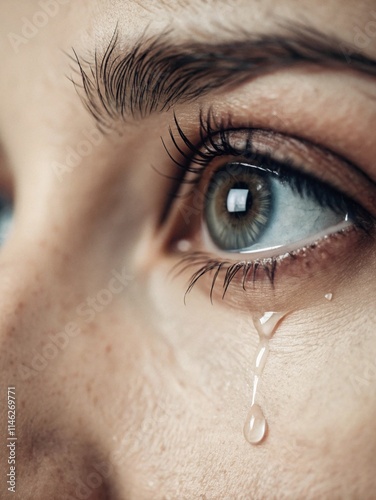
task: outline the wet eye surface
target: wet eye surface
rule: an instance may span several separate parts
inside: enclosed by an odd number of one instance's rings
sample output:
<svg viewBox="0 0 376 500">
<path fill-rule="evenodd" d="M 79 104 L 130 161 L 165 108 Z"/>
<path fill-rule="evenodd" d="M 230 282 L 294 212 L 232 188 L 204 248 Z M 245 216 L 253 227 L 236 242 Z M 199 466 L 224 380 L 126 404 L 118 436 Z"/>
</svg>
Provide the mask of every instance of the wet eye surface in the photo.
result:
<svg viewBox="0 0 376 500">
<path fill-rule="evenodd" d="M 283 175 L 252 164 L 233 162 L 216 171 L 211 178 L 205 197 L 204 220 L 204 231 L 219 250 L 240 253 L 265 252 L 290 247 L 313 238 L 314 240 L 322 233 L 336 232 L 350 225 L 350 218 L 344 198 L 332 190 L 329 198 L 324 186 L 313 186 L 314 181 L 304 177 Z"/>
<path fill-rule="evenodd" d="M 11 229 L 13 218 L 13 205 L 11 201 L 6 197 L 0 195 L 0 246 L 2 246 L 5 242 L 8 237 L 9 233 Z"/>
</svg>

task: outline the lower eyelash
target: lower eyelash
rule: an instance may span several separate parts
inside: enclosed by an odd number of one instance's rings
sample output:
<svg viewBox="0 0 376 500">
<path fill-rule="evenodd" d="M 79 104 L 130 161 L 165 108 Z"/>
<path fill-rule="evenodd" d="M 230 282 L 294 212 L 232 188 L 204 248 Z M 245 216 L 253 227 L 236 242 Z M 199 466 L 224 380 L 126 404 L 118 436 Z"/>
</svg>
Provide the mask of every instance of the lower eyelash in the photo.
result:
<svg viewBox="0 0 376 500">
<path fill-rule="evenodd" d="M 310 262 L 315 259 L 314 252 L 323 244 L 330 244 L 343 237 L 348 237 L 353 234 L 358 235 L 362 235 L 368 238 L 373 238 L 373 232 L 369 228 L 366 230 L 362 227 L 354 225 L 349 227 L 306 246 L 278 256 L 250 261 L 244 260 L 240 261 L 220 260 L 216 258 L 212 258 L 209 254 L 202 252 L 189 252 L 175 265 L 172 271 L 175 276 L 180 275 L 192 267 L 200 266 L 190 278 L 184 296 L 184 302 L 199 280 L 209 273 L 213 274 L 211 282 L 209 294 L 211 302 L 213 303 L 213 296 L 215 287 L 221 282 L 222 291 L 221 298 L 224 299 L 231 283 L 236 280 L 242 290 L 246 292 L 248 283 L 252 283 L 254 289 L 257 282 L 264 276 L 267 280 L 273 289 L 280 266 L 288 261 L 294 261 L 288 263 L 289 266 L 299 259 L 305 259 L 308 267 L 310 266 Z M 331 249 L 322 251 L 328 253 Z M 306 255 L 310 253 L 311 251 L 313 255 Z M 220 274 L 225 274 L 221 278 Z"/>
<path fill-rule="evenodd" d="M 237 275 L 242 275 L 241 281 L 243 290 L 246 291 L 246 283 L 251 276 L 253 285 L 257 280 L 257 274 L 262 270 L 269 280 L 271 285 L 274 286 L 275 275 L 278 261 L 278 257 L 261 260 L 251 261 L 243 261 L 231 263 L 230 261 L 221 261 L 217 259 L 209 258 L 207 254 L 198 252 L 194 252 L 187 255 L 175 266 L 175 270 L 178 270 L 177 276 L 189 268 L 196 265 L 203 264 L 190 278 L 187 289 L 184 296 L 184 301 L 197 283 L 199 279 L 209 272 L 215 271 L 210 289 L 210 299 L 213 303 L 213 291 L 221 271 L 225 271 L 225 275 L 223 279 L 222 288 L 223 288 L 222 299 L 224 299 L 230 284 Z M 290 257 L 294 258 L 292 253 Z M 179 269 L 182 265 L 183 269 Z"/>
</svg>

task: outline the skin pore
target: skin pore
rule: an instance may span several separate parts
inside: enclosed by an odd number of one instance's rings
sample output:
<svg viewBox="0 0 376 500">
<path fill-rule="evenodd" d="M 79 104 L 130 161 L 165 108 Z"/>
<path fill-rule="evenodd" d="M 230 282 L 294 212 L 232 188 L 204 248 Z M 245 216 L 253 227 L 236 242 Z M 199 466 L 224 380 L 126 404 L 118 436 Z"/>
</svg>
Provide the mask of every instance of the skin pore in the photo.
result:
<svg viewBox="0 0 376 500">
<path fill-rule="evenodd" d="M 274 284 L 262 270 L 242 288 L 241 273 L 233 278 L 222 301 L 225 268 L 218 275 L 210 301 L 213 272 L 203 275 L 183 301 L 191 276 L 203 266 L 194 261 L 186 269 L 180 261 L 192 252 L 204 253 L 207 258 L 235 263 L 247 257 L 220 252 L 202 237 L 202 214 L 207 184 L 214 170 L 234 157 L 213 158 L 193 186 L 180 181 L 194 175 L 173 163 L 187 164 L 168 133 L 196 166 L 178 129 L 201 151 L 206 150 L 200 138 L 200 117 L 212 113 L 217 124 L 231 122 L 231 129 L 267 131 L 256 144 L 282 161 L 289 158 L 296 169 L 336 188 L 376 218 L 376 143 L 374 139 L 376 108 L 375 66 L 357 63 L 376 58 L 376 3 L 372 1 L 244 0 L 176 2 L 172 0 L 133 0 L 57 1 L 44 26 L 24 32 L 25 21 L 34 22 L 43 2 L 3 0 L 0 7 L 2 69 L 0 75 L 0 189 L 14 200 L 15 213 L 11 233 L 0 251 L 1 287 L 0 341 L 1 425 L 6 430 L 5 386 L 17 388 L 17 487 L 13 499 L 224 499 L 373 498 L 375 487 L 376 434 L 374 430 L 376 369 L 375 252 L 374 224 L 324 239 L 316 246 L 296 247 L 298 254 L 277 263 Z M 221 44 L 257 37 L 295 35 L 292 27 L 303 24 L 328 36 L 338 58 L 282 64 L 223 87 L 219 84 L 161 110 L 166 88 L 153 108 L 137 114 L 127 106 L 122 116 L 105 108 L 97 94 L 106 88 L 95 72 L 95 53 L 99 65 L 117 33 L 113 57 L 124 55 L 141 41 L 161 40 L 169 50 L 194 43 L 217 50 Z M 289 312 L 271 341 L 269 354 L 257 396 L 269 424 L 266 439 L 257 447 L 245 442 L 242 430 L 249 409 L 252 384 L 252 362 L 259 340 L 250 315 L 259 311 Z M 1 498 L 11 497 L 5 477 L 9 470 L 5 452 L 0 454 Z M 82 70 L 88 79 L 92 95 L 82 88 Z"/>
</svg>

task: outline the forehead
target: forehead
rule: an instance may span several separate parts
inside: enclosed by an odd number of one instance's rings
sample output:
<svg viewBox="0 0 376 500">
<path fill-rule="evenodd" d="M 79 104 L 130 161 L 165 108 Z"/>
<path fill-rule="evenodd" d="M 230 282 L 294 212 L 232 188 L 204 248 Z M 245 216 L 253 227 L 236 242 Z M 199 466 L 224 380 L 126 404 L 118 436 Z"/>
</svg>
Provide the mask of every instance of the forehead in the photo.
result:
<svg viewBox="0 0 376 500">
<path fill-rule="evenodd" d="M 264 33 L 275 30 L 282 21 L 293 20 L 324 30 L 329 34 L 333 33 L 340 34 L 342 39 L 353 42 L 359 32 L 364 32 L 370 22 L 376 22 L 376 0 L 298 0 L 112 0 L 55 0 L 60 6 L 59 15 L 53 17 L 43 31 L 43 37 L 38 35 L 38 39 L 54 39 L 59 46 L 67 42 L 70 46 L 82 45 L 87 45 L 89 50 L 98 43 L 105 43 L 113 33 L 116 25 L 127 41 L 131 42 L 146 33 L 151 36 L 168 31 L 177 39 L 196 39 L 225 38 L 227 24 L 235 25 L 239 31 L 252 29 L 255 33 Z M 30 19 L 41 10 L 40 0 L 30 0 L 16 3 L 12 0 L 2 0 L 0 7 L 0 23 L 6 32 L 20 30 L 21 20 L 26 17 Z M 372 37 L 370 45 L 376 48 L 376 37 Z"/>
</svg>

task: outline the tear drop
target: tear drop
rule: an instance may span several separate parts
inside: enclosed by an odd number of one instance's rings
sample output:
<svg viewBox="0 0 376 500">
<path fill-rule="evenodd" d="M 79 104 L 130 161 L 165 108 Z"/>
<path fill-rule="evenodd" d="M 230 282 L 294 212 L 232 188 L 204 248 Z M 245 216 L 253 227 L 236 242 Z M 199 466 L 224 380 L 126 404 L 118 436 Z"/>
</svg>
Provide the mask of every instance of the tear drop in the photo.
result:
<svg viewBox="0 0 376 500">
<path fill-rule="evenodd" d="M 261 442 L 265 436 L 267 424 L 262 410 L 256 402 L 256 398 L 260 379 L 269 354 L 269 343 L 275 332 L 279 324 L 287 313 L 282 313 L 271 311 L 252 315 L 253 323 L 259 335 L 259 343 L 255 355 L 253 365 L 253 382 L 251 402 L 251 407 L 246 419 L 244 427 L 244 435 L 247 441 L 251 444 L 257 444 Z"/>
<path fill-rule="evenodd" d="M 261 314 L 254 314 L 252 317 L 254 325 L 259 335 L 261 341 L 262 338 L 270 339 L 274 333 L 276 328 L 278 324 L 286 315 L 286 313 L 281 313 L 269 311 Z"/>
<path fill-rule="evenodd" d="M 263 439 L 265 435 L 266 431 L 266 420 L 262 411 L 258 404 L 252 405 L 248 414 L 246 420 L 244 427 L 244 435 L 246 440 L 251 444 L 256 444 L 260 443 Z"/>
</svg>

